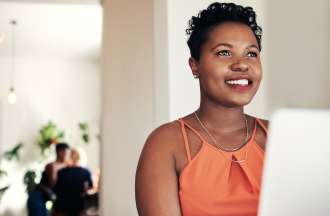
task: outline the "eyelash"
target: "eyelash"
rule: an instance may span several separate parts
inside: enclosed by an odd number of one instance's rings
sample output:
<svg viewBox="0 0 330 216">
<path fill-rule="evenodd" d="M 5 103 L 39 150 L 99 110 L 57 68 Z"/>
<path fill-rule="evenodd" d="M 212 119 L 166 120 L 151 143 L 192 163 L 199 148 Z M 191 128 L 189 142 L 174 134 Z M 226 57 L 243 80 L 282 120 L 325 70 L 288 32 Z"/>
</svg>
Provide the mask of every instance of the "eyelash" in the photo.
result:
<svg viewBox="0 0 330 216">
<path fill-rule="evenodd" d="M 248 57 L 252 57 L 255 58 L 259 55 L 255 52 L 251 51 L 247 53 Z M 253 56 L 249 56 L 249 54 L 253 54 Z"/>
<path fill-rule="evenodd" d="M 215 53 L 217 54 L 215 55 L 220 56 L 229 56 L 231 54 L 229 50 L 222 50 Z M 258 56 L 257 52 L 250 51 L 247 53 L 247 57 L 257 58 L 256 57 Z M 226 55 L 223 54 L 226 53 Z M 252 56 L 249 55 L 252 54 Z"/>
<path fill-rule="evenodd" d="M 215 55 L 220 56 L 228 56 L 230 53 L 229 50 L 222 50 L 215 53 L 217 54 Z M 224 53 L 226 52 L 226 54 L 229 54 L 227 55 L 223 55 L 223 53 Z"/>
</svg>

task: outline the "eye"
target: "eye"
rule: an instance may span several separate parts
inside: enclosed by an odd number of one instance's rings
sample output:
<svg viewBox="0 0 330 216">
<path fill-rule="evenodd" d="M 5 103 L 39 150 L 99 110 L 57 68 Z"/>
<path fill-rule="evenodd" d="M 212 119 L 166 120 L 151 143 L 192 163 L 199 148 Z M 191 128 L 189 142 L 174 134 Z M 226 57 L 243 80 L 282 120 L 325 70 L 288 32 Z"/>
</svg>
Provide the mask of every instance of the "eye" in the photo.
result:
<svg viewBox="0 0 330 216">
<path fill-rule="evenodd" d="M 257 52 L 251 51 L 250 50 L 247 54 L 248 57 L 250 57 L 254 58 L 258 56 Z"/>
<path fill-rule="evenodd" d="M 222 50 L 215 53 L 217 54 L 215 55 L 220 56 L 230 56 L 230 51 L 228 50 Z"/>
</svg>

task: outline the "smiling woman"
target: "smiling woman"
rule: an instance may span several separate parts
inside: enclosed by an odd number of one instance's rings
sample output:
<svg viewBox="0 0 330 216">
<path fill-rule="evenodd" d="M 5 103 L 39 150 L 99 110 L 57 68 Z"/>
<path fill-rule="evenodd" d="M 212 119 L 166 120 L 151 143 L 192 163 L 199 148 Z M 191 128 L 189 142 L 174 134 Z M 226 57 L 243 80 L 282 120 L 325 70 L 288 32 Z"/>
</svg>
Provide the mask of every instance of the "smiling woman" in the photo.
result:
<svg viewBox="0 0 330 216">
<path fill-rule="evenodd" d="M 259 55 L 259 47 L 258 42 L 251 29 L 249 26 L 243 23 L 231 21 L 227 21 L 218 25 L 210 30 L 208 40 L 200 47 L 201 53 L 199 59 L 196 57 L 191 57 L 189 61 L 193 74 L 198 76 L 200 78 L 201 86 L 209 93 L 204 96 L 213 98 L 218 101 L 227 105 L 234 103 L 237 105 L 245 105 L 251 101 L 259 86 L 261 79 L 261 65 Z M 238 91 L 238 94 L 232 90 Z M 220 87 L 222 91 L 218 91 Z"/>
<path fill-rule="evenodd" d="M 194 78 L 199 80 L 201 99 L 199 108 L 194 112 L 178 120 L 162 125 L 151 133 L 146 142 L 141 155 L 136 175 L 136 201 L 139 214 L 144 216 L 155 215 L 187 216 L 198 215 L 242 215 L 249 216 L 256 215 L 257 211 L 268 122 L 244 113 L 244 106 L 250 103 L 258 90 L 262 77 L 262 72 L 260 59 L 261 43 L 261 29 L 256 22 L 256 15 L 251 7 L 245 7 L 231 3 L 213 3 L 206 9 L 201 11 L 197 16 L 193 16 L 186 31 L 189 36 L 188 43 L 190 53 L 189 64 Z"/>
</svg>

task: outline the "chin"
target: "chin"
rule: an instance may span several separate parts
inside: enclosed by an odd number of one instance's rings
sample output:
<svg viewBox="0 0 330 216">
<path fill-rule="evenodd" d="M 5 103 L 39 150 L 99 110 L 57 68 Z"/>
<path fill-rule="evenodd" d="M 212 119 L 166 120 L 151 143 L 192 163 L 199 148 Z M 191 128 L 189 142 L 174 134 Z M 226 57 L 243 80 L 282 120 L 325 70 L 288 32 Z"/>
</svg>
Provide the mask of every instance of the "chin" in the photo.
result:
<svg viewBox="0 0 330 216">
<path fill-rule="evenodd" d="M 234 100 L 232 99 L 227 101 L 225 104 L 227 107 L 242 107 L 247 105 L 251 102 L 252 98 L 245 99 L 241 98 L 236 99 L 238 100 Z"/>
<path fill-rule="evenodd" d="M 254 94 L 239 94 L 241 95 L 233 94 L 224 94 L 220 95 L 214 95 L 213 97 L 210 95 L 207 97 L 216 103 L 223 106 L 232 108 L 237 107 L 241 107 L 249 104 L 252 100 L 254 96 Z"/>
</svg>

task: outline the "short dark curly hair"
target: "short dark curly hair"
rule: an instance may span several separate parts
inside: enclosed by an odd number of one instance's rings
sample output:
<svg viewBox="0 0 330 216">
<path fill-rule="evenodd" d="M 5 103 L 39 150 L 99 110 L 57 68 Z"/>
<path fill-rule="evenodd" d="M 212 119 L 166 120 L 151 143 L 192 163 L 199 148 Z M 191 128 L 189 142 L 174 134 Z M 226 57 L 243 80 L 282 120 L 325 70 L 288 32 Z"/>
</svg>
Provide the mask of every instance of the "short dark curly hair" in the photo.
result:
<svg viewBox="0 0 330 216">
<path fill-rule="evenodd" d="M 57 143 L 56 146 L 56 153 L 58 154 L 60 152 L 70 148 L 68 144 L 66 143 Z"/>
<path fill-rule="evenodd" d="M 250 27 L 256 37 L 259 48 L 261 51 L 261 46 L 262 28 L 257 25 L 256 18 L 256 14 L 252 7 L 245 7 L 231 3 L 223 3 L 215 2 L 210 5 L 205 9 L 200 11 L 197 16 L 193 16 L 189 21 L 189 25 L 186 30 L 186 34 L 190 36 L 187 42 L 189 47 L 191 56 L 198 61 L 200 57 L 200 51 L 201 47 L 206 40 L 210 31 L 217 25 L 227 21 L 239 22 L 245 24 Z"/>
</svg>

